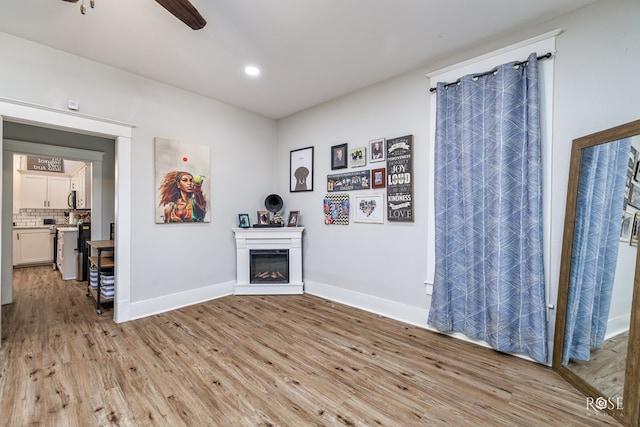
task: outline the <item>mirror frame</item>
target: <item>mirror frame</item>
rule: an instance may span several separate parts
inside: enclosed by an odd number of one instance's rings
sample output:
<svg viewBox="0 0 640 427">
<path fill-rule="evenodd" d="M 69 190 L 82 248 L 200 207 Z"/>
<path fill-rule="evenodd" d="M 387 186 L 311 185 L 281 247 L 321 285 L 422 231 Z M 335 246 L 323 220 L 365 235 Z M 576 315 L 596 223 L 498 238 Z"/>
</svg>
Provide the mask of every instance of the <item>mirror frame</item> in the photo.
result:
<svg viewBox="0 0 640 427">
<path fill-rule="evenodd" d="M 633 136 L 640 135 L 640 119 L 573 140 L 571 152 L 562 252 L 558 291 L 556 322 L 555 326 L 552 368 L 587 396 L 596 399 L 600 397 L 609 398 L 615 396 L 604 396 L 593 386 L 581 378 L 562 363 L 562 356 L 565 338 L 565 325 L 567 317 L 567 309 L 576 212 L 578 185 L 583 149 Z M 639 362 L 640 356 L 640 250 L 637 251 L 633 288 L 632 305 L 627 354 L 624 379 L 623 398 L 623 409 L 611 409 L 607 407 L 605 411 L 624 424 L 631 426 L 637 426 L 640 422 L 640 366 Z"/>
</svg>

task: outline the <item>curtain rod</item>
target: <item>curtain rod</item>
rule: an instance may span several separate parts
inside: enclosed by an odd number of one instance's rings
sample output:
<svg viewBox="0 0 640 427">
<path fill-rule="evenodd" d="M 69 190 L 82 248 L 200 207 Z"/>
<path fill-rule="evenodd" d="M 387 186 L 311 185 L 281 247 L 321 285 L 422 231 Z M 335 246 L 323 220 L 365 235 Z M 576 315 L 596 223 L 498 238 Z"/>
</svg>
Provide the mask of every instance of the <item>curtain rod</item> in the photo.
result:
<svg viewBox="0 0 640 427">
<path fill-rule="evenodd" d="M 497 71 L 497 68 L 474 75 L 473 77 L 476 78 L 482 77 L 487 75 L 492 74 Z M 549 59 L 552 55 L 551 51 L 545 54 L 537 57 L 538 60 Z M 449 86 L 454 85 L 460 83 L 461 77 L 454 82 L 449 83 L 445 83 L 444 87 L 446 88 Z M 513 65 L 516 66 L 522 65 L 528 63 L 528 59 L 520 62 L 517 62 Z M 431 87 L 429 92 L 434 93 L 437 89 L 437 87 Z"/>
</svg>

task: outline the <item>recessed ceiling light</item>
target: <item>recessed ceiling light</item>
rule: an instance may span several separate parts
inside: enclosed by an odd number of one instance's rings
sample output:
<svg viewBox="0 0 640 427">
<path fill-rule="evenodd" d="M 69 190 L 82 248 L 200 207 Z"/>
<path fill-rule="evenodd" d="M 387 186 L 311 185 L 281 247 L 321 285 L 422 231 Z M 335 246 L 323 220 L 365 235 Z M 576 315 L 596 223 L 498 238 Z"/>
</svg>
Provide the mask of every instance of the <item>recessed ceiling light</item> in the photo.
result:
<svg viewBox="0 0 640 427">
<path fill-rule="evenodd" d="M 246 67 L 245 68 L 245 73 L 248 75 L 252 76 L 256 76 L 260 74 L 260 69 L 254 66 L 248 66 Z"/>
</svg>

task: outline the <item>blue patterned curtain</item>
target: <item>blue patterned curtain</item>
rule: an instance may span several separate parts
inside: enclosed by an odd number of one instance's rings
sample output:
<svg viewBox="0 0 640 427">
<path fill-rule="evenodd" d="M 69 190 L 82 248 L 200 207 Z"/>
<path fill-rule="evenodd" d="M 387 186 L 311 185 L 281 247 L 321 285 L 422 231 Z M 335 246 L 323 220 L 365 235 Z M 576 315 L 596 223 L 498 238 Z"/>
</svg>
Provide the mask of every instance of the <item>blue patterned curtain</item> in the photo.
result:
<svg viewBox="0 0 640 427">
<path fill-rule="evenodd" d="M 436 138 L 435 147 L 435 206 L 436 272 L 428 323 L 442 332 L 460 332 L 470 337 L 483 340 L 499 351 L 523 353 L 540 362 L 547 362 L 547 346 L 542 229 L 542 179 L 538 87 L 538 67 L 536 55 L 530 54 L 527 65 L 516 66 L 512 62 L 498 67 L 496 73 L 478 78 L 468 75 L 462 78 L 460 85 L 437 84 Z"/>
<path fill-rule="evenodd" d="M 584 149 L 582 155 L 576 209 L 572 259 L 571 264 L 567 314 L 563 355 L 563 363 L 568 363 L 570 359 L 589 361 L 591 348 L 601 348 L 606 331 L 616 267 L 621 229 L 627 166 L 631 143 L 630 139 L 625 139 Z"/>
</svg>

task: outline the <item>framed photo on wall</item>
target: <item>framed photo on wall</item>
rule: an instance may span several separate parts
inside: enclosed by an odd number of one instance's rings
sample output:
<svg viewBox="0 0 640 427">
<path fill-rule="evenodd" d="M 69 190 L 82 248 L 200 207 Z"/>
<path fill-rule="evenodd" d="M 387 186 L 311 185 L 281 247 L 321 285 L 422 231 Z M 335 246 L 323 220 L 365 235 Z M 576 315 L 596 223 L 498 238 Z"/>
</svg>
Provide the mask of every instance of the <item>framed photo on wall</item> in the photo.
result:
<svg viewBox="0 0 640 427">
<path fill-rule="evenodd" d="M 625 242 L 630 242 L 631 235 L 633 226 L 634 216 L 631 212 L 623 211 L 622 218 L 622 224 L 621 228 L 620 241 Z"/>
<path fill-rule="evenodd" d="M 314 151 L 314 147 L 301 148 L 303 149 L 292 150 L 290 153 L 290 192 L 296 192 L 313 191 L 313 173 Z"/>
<path fill-rule="evenodd" d="M 633 172 L 635 166 L 638 160 L 637 161 L 638 155 L 638 151 L 634 148 L 636 147 L 631 146 L 629 154 L 628 165 L 628 169 L 632 171 Z"/>
<path fill-rule="evenodd" d="M 371 187 L 374 188 L 383 188 L 385 187 L 386 179 L 386 169 L 384 168 L 381 168 L 377 169 L 373 169 L 371 172 Z"/>
<path fill-rule="evenodd" d="M 327 175 L 327 191 L 332 192 L 356 190 L 368 190 L 370 187 L 370 170 L 357 170 L 359 171 L 345 172 L 337 174 Z"/>
<path fill-rule="evenodd" d="M 349 155 L 350 167 L 362 167 L 366 165 L 366 147 L 358 147 L 351 150 L 350 151 Z"/>
<path fill-rule="evenodd" d="M 333 170 L 347 168 L 348 164 L 347 163 L 347 157 L 348 159 L 347 152 L 348 145 L 347 143 L 336 145 L 331 147 L 331 169 Z"/>
<path fill-rule="evenodd" d="M 630 241 L 630 245 L 633 246 L 638 246 L 638 242 L 640 233 L 640 215 L 637 211 L 633 217 L 633 221 L 631 229 Z"/>
<path fill-rule="evenodd" d="M 632 184 L 630 190 L 629 198 L 628 203 L 631 206 L 637 209 L 640 209 L 640 186 Z"/>
<path fill-rule="evenodd" d="M 377 162 L 386 161 L 385 138 L 379 138 L 381 139 L 376 139 L 369 142 L 369 163 Z"/>
<path fill-rule="evenodd" d="M 366 195 L 358 195 L 354 196 L 354 222 L 369 223 L 383 223 L 384 215 L 383 196 L 380 194 L 368 194 Z"/>
<path fill-rule="evenodd" d="M 325 225 L 349 225 L 350 211 L 350 197 L 348 193 L 344 192 L 340 193 L 336 193 L 326 194 L 323 203 L 324 221 Z"/>
</svg>

